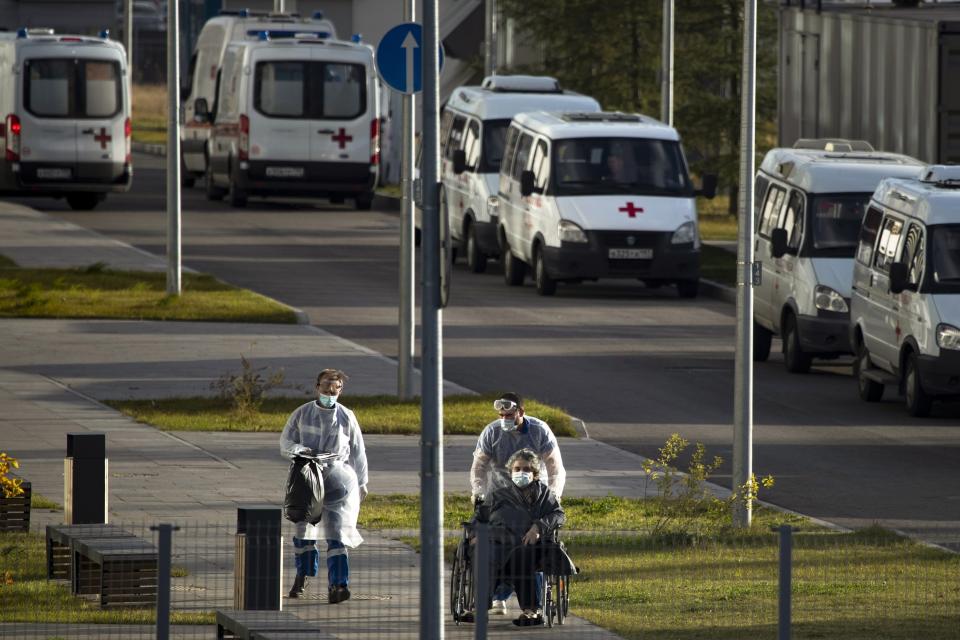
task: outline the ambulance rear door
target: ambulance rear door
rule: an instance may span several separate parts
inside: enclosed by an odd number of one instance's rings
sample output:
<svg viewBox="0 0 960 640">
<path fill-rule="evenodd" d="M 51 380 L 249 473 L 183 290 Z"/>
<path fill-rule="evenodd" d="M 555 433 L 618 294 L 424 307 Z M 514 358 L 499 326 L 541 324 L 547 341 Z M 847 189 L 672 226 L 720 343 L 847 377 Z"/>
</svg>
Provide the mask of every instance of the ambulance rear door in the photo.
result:
<svg viewBox="0 0 960 640">
<path fill-rule="evenodd" d="M 107 180 L 121 173 L 127 154 L 125 135 L 126 107 L 126 98 L 120 61 L 116 59 L 100 58 L 81 58 L 76 61 L 77 79 L 82 105 L 78 115 L 76 145 L 78 179 Z"/>
<path fill-rule="evenodd" d="M 312 63 L 307 52 L 291 47 L 260 48 L 254 55 L 253 109 L 249 113 L 250 159 L 265 162 L 264 178 L 301 179 L 305 177 L 306 166 L 310 160 L 311 122 L 310 118 L 309 79 Z M 233 82 L 238 73 L 224 76 L 224 82 Z M 224 66 L 225 73 L 227 68 L 227 59 Z"/>
<path fill-rule="evenodd" d="M 48 57 L 29 57 L 24 59 L 22 67 L 23 73 L 22 107 L 19 111 L 21 122 L 21 161 L 26 165 L 33 165 L 33 170 L 24 173 L 24 180 L 34 182 L 73 180 L 77 157 L 77 119 L 79 94 L 77 68 L 79 61 L 72 57 Z"/>
<path fill-rule="evenodd" d="M 313 100 L 313 118 L 311 136 L 311 160 L 321 163 L 345 163 L 371 165 L 373 153 L 370 136 L 379 131 L 377 120 L 375 78 L 371 73 L 371 68 L 357 52 L 344 52 L 352 55 L 334 56 L 324 46 L 312 46 L 313 60 L 311 91 Z"/>
</svg>

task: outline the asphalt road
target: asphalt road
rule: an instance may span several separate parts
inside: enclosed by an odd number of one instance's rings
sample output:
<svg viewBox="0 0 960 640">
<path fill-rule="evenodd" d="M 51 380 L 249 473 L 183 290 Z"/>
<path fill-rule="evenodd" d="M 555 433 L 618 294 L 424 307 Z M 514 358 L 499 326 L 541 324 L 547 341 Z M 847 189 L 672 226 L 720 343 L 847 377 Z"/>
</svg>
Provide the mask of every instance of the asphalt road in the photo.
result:
<svg viewBox="0 0 960 640">
<path fill-rule="evenodd" d="M 561 287 L 554 298 L 537 297 L 531 282 L 520 288 L 505 287 L 499 265 L 493 262 L 485 275 L 470 274 L 461 263 L 454 268 L 451 305 L 443 312 L 443 377 L 479 391 L 514 390 L 563 407 L 585 421 L 591 437 L 651 457 L 672 432 L 702 443 L 726 461 L 714 479 L 728 485 L 732 443 L 735 308 L 712 299 L 680 300 L 671 286 L 649 291 L 638 282 L 613 281 Z M 753 471 L 759 475 L 773 474 L 777 485 L 760 496 L 771 503 L 846 526 L 865 526 L 875 521 L 960 549 L 960 404 L 936 405 L 932 419 L 911 419 L 894 393 L 873 406 L 859 401 L 847 360 L 816 367 L 809 376 L 785 373 L 776 343 L 770 361 L 755 366 Z M 393 357 L 397 354 L 398 254 L 399 217 L 393 212 L 355 212 L 351 207 L 308 202 L 252 200 L 246 210 L 232 210 L 224 202 L 207 202 L 200 188 L 183 191 L 183 263 L 304 309 L 316 325 Z M 21 202 L 158 254 L 165 254 L 163 159 L 137 155 L 134 189 L 128 194 L 113 195 L 94 212 L 75 213 L 62 201 L 24 198 Z"/>
</svg>

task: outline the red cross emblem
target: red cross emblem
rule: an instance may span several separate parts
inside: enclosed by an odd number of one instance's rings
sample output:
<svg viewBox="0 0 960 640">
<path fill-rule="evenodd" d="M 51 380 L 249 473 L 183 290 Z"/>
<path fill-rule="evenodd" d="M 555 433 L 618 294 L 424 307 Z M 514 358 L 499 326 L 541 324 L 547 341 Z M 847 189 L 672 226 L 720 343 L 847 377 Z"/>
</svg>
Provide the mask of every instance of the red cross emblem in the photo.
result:
<svg viewBox="0 0 960 640">
<path fill-rule="evenodd" d="M 339 133 L 336 135 L 331 136 L 332 140 L 338 143 L 340 149 L 344 149 L 346 145 L 346 142 L 352 141 L 354 137 L 346 135 L 345 128 L 340 128 Z"/>
<path fill-rule="evenodd" d="M 102 149 L 107 149 L 107 142 L 112 141 L 112 136 L 107 134 L 106 128 L 101 127 L 99 134 L 94 133 L 94 141 L 99 143 Z"/>
<path fill-rule="evenodd" d="M 643 209 L 635 206 L 632 202 L 628 202 L 624 207 L 621 207 L 617 210 L 619 211 L 627 213 L 630 218 L 635 218 L 637 213 L 642 213 L 645 211 Z"/>
</svg>

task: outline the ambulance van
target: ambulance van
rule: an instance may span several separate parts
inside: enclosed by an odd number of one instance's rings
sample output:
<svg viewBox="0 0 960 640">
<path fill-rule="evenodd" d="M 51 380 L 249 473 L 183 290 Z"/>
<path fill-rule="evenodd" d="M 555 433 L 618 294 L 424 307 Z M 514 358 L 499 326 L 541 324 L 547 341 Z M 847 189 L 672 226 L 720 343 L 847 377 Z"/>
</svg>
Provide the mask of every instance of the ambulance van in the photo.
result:
<svg viewBox="0 0 960 640">
<path fill-rule="evenodd" d="M 694 196 L 714 197 L 716 177 L 705 177 L 703 190 L 693 188 L 677 130 L 645 115 L 604 112 L 588 113 L 556 113 L 536 112 L 517 114 L 509 128 L 500 170 L 498 194 L 498 232 L 507 285 L 522 285 L 528 268 L 532 269 L 538 294 L 552 296 L 558 283 L 607 278 L 636 278 L 652 287 L 675 283 L 680 297 L 696 297 L 699 284 L 700 244 Z"/>
<path fill-rule="evenodd" d="M 207 167 L 207 145 L 210 135 L 211 123 L 205 118 L 196 118 L 196 106 L 201 99 L 206 111 L 214 110 L 224 55 L 229 42 L 256 39 L 264 30 L 274 39 L 309 34 L 313 37 L 337 39 L 335 26 L 318 11 L 308 18 L 302 18 L 295 14 L 284 14 L 255 12 L 244 9 L 237 11 L 223 11 L 205 23 L 197 39 L 197 43 L 190 61 L 189 89 L 184 91 L 183 99 L 181 136 L 182 181 L 185 186 L 192 186 L 197 178 L 205 176 Z"/>
<path fill-rule="evenodd" d="M 853 274 L 850 332 L 856 355 L 854 370 L 861 399 L 870 402 L 880 401 L 886 386 L 902 390 L 909 414 L 920 417 L 929 415 L 935 400 L 960 400 L 960 166 L 935 165 L 925 168 L 918 179 L 885 179 L 880 183 L 871 199 L 860 231 Z"/>
<path fill-rule="evenodd" d="M 245 206 L 248 195 L 326 197 L 336 202 L 352 197 L 358 209 L 370 209 L 379 170 L 379 86 L 372 47 L 361 43 L 339 41 L 320 37 L 291 37 L 273 41 L 265 31 L 258 40 L 232 42 L 226 49 L 215 113 L 199 112 L 213 124 L 209 148 L 207 196 L 216 200 L 226 195 L 231 206 Z"/>
<path fill-rule="evenodd" d="M 886 177 L 912 178 L 919 176 L 924 163 L 904 155 L 876 151 L 865 141 L 804 139 L 797 142 L 793 148 L 776 148 L 767 153 L 756 176 L 755 188 L 756 226 L 754 239 L 755 261 L 761 263 L 761 283 L 754 288 L 753 360 L 762 361 L 768 358 L 773 335 L 781 336 L 785 368 L 792 373 L 806 373 L 815 358 L 832 358 L 852 352 L 848 339 L 850 288 L 858 232 L 871 195 L 879 182 Z"/>
<path fill-rule="evenodd" d="M 22 29 L 15 33 L 0 33 L 0 150 L 0 192 L 65 198 L 73 210 L 91 210 L 111 192 L 123 192 L 129 189 L 132 180 L 129 76 L 123 46 L 106 38 L 57 34 L 51 29 Z"/>
<path fill-rule="evenodd" d="M 472 272 L 484 272 L 489 257 L 498 257 L 496 208 L 490 205 L 491 198 L 496 199 L 500 166 L 507 130 L 511 120 L 517 113 L 536 110 L 592 112 L 601 110 L 599 103 L 593 98 L 562 89 L 558 81 L 552 77 L 496 75 L 485 78 L 480 86 L 463 86 L 454 90 L 443 110 L 441 124 L 441 168 L 442 188 L 440 198 L 441 215 L 447 218 L 454 246 L 458 246 Z"/>
</svg>

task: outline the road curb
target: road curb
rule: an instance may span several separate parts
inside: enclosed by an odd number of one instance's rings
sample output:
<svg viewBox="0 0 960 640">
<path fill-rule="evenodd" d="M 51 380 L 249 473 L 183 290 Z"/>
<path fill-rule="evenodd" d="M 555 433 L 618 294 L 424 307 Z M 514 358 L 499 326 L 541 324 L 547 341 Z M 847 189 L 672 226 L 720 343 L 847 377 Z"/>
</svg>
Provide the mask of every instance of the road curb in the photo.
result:
<svg viewBox="0 0 960 640">
<path fill-rule="evenodd" d="M 292 310 L 296 319 L 296 324 L 301 325 L 311 325 L 310 319 L 308 313 L 301 309 L 294 307 L 290 307 Z"/>
<path fill-rule="evenodd" d="M 166 156 L 166 145 L 161 144 L 144 143 L 135 141 L 131 143 L 132 151 L 145 154 L 159 156 Z"/>
</svg>

